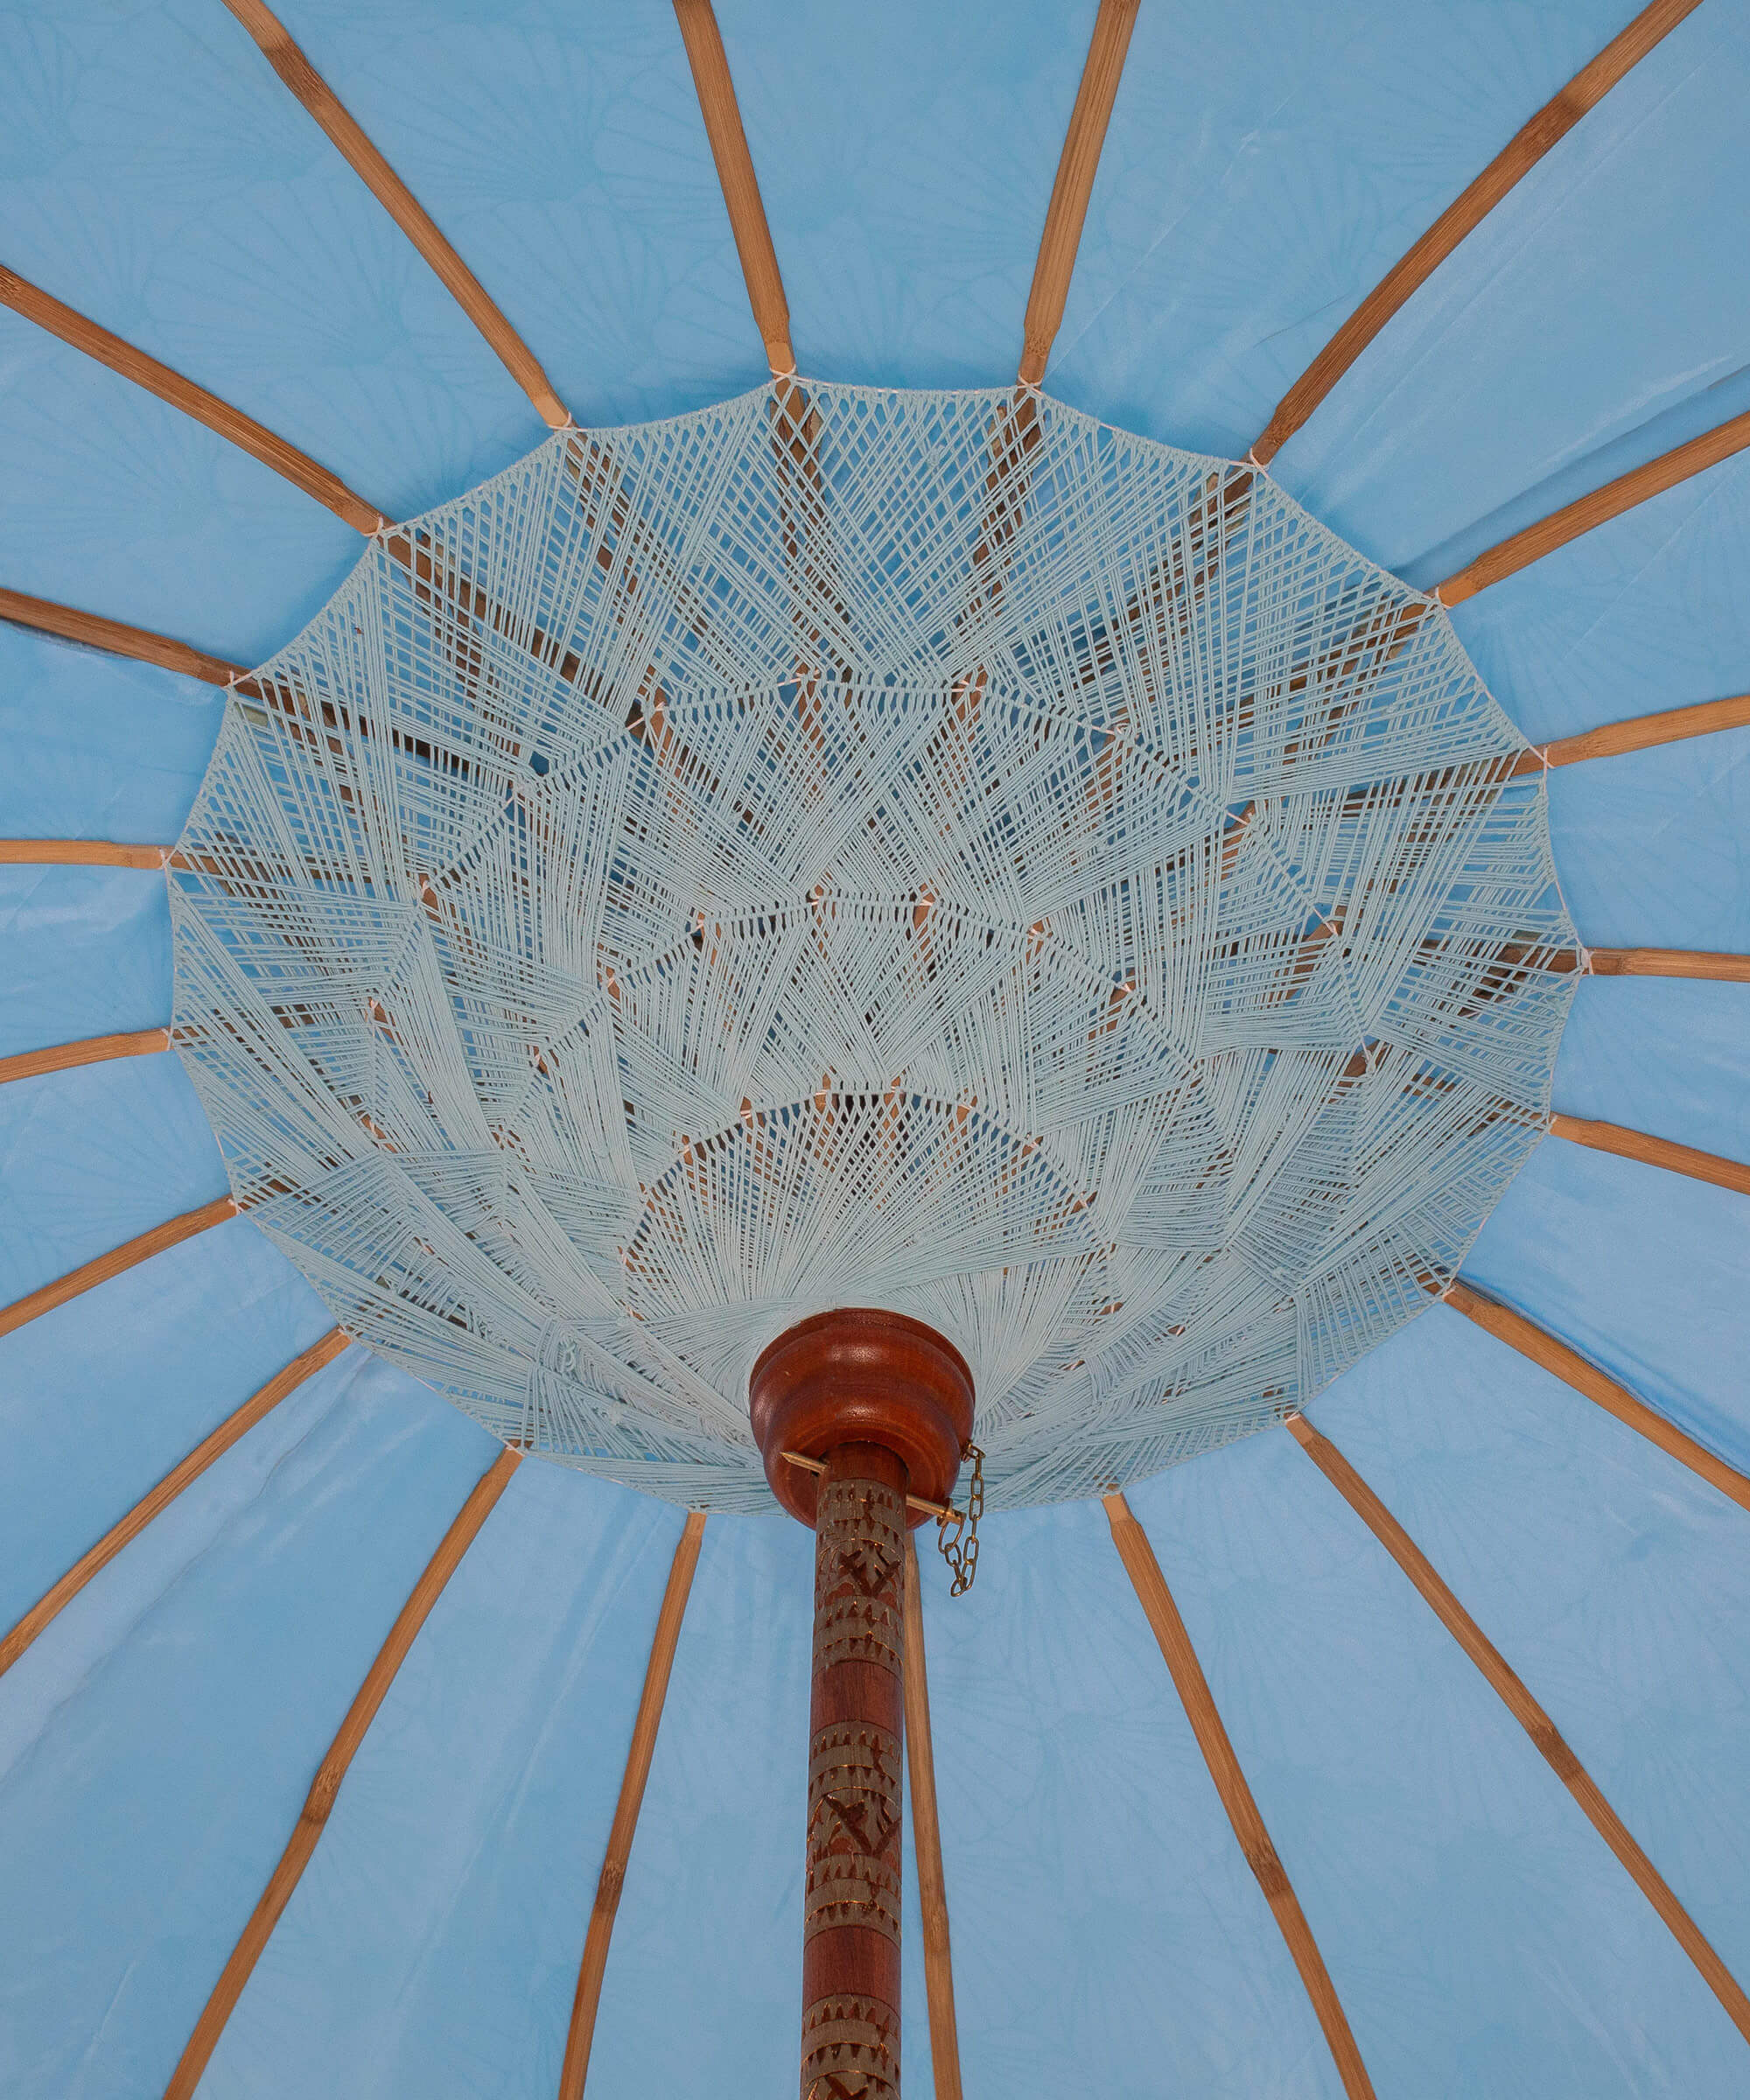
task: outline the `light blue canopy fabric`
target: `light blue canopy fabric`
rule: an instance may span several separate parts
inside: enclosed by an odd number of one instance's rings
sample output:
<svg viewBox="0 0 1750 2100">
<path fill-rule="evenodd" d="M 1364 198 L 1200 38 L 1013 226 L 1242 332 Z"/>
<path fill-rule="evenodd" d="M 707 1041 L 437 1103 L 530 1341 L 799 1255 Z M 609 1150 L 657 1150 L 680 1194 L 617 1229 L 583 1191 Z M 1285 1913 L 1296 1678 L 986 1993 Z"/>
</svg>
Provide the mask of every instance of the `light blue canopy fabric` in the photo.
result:
<svg viewBox="0 0 1750 2100">
<path fill-rule="evenodd" d="M 0 1683 L 0 2092 L 114 2100 L 162 2090 L 372 1656 L 494 1446 L 464 1417 L 355 1348 L 298 1388 L 102 1573 Z M 1452 1640 L 1284 1432 L 1194 1460 L 1132 1494 L 1382 2098 L 1744 2095 L 1750 2051 L 1666 1929 Z M 632 1493 L 525 1463 L 415 1642 L 200 2089 L 210 2097 L 550 2096 L 679 1513 Z M 968 2096 L 1339 2095 L 1341 2085 L 1286 1950 L 1234 1839 L 1097 1504 L 990 1519 L 977 1588 L 955 1603 L 926 1556 L 924 1605 L 964 2084 Z M 452 495 L 534 445 L 542 426 L 494 355 L 217 0 L 43 0 L 0 11 L 0 262 L 263 421 L 396 517 Z M 1286 387 L 1420 230 L 1632 14 L 1628 0 L 1142 3 L 1046 388 L 1086 411 L 1179 444 L 1242 456 Z M 1368 553 L 1425 586 L 1527 522 L 1750 406 L 1748 0 L 1704 0 L 1410 300 L 1271 467 L 1289 492 Z M 1750 1518 L 1650 1445 L 1446 1307 L 1432 1307 L 1312 1407 L 1546 1708 L 1729 1967 L 1750 1980 Z M 542 0 L 285 0 L 287 25 L 529 343 L 581 424 L 671 414 L 760 384 L 766 372 L 672 8 Z M 991 385 L 1012 377 L 1038 235 L 1095 12 L 1093 4 L 724 0 L 718 10 L 807 374 L 906 385 Z M 606 1973 L 590 2093 L 784 2092 L 795 2066 L 810 1542 L 780 1516 L 709 1521 Z M 214 434 L 0 310 L 0 583 L 259 662 L 325 602 L 358 552 L 349 528 Z M 178 1460 L 329 1324 L 314 1295 L 246 1221 L 206 1231 L 0 1340 L 0 1625 L 8 1625 Z M 1740 1469 L 1750 1470 L 1750 1198 L 1549 1139 L 1506 1195 L 1466 1268 Z M 1535 741 L 1750 687 L 1750 454 L 1740 453 L 1460 606 L 1454 624 L 1505 709 Z M 0 1087 L 0 1304 L 224 1191 L 223 1167 L 178 1062 L 164 1054 Z M 1587 943 L 1750 952 L 1750 730 L 1565 768 L 1550 778 L 1550 830 L 1567 904 Z M 206 685 L 0 627 L 0 836 L 174 839 L 221 714 Z M 1750 987 L 1602 977 L 1581 984 L 1556 1078 L 1556 1108 L 1750 1160 Z M 169 1019 L 164 886 L 150 871 L 0 868 L 0 1055 Z M 908 1858 L 906 2079 L 931 2090 L 914 1868 Z"/>
</svg>

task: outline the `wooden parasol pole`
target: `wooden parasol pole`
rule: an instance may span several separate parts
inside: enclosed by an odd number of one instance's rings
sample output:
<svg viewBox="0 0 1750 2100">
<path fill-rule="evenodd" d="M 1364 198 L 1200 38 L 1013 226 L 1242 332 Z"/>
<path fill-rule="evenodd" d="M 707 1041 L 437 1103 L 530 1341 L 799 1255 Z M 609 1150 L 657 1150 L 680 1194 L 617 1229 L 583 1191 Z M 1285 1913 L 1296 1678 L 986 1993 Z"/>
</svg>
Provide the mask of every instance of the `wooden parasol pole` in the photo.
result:
<svg viewBox="0 0 1750 2100">
<path fill-rule="evenodd" d="M 803 1936 L 802 2100 L 827 2100 L 853 2091 L 870 2100 L 897 2100 L 900 2093 L 900 1950 L 904 1704 L 904 1576 L 906 1528 L 925 1514 L 907 1508 L 908 1493 L 945 1504 L 972 1427 L 973 1382 L 961 1357 L 942 1338 L 918 1322 L 878 1311 L 848 1310 L 819 1315 L 781 1335 L 756 1362 L 750 1384 L 750 1414 L 774 1492 L 787 1508 L 815 1530 L 816 1544 Z M 818 1474 L 794 1458 L 824 1461 Z"/>
</svg>

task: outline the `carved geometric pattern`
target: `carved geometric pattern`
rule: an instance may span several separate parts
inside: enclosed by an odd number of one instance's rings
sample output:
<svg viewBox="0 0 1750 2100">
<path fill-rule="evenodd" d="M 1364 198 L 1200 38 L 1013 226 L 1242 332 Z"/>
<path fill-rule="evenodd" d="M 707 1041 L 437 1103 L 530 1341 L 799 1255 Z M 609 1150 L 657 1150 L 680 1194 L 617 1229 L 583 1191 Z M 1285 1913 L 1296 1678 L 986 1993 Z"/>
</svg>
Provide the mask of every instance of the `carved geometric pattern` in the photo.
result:
<svg viewBox="0 0 1750 2100">
<path fill-rule="evenodd" d="M 839 1994 L 814 2003 L 805 2012 L 802 2032 L 802 2100 L 900 2100 L 899 2019 L 895 2010 L 877 1998 Z"/>
<path fill-rule="evenodd" d="M 817 1500 L 815 1669 L 818 1671 L 846 1660 L 869 1662 L 898 1674 L 902 1665 L 900 1585 L 903 1565 L 906 1507 L 901 1493 L 869 1480 L 822 1480 Z"/>
<path fill-rule="evenodd" d="M 859 1926 L 878 1931 L 898 1945 L 900 1928 L 902 1792 L 901 1743 L 892 1732 L 868 1723 L 847 1723 L 822 1728 L 812 1739 L 809 1766 L 804 1938 L 833 1927 Z"/>
</svg>

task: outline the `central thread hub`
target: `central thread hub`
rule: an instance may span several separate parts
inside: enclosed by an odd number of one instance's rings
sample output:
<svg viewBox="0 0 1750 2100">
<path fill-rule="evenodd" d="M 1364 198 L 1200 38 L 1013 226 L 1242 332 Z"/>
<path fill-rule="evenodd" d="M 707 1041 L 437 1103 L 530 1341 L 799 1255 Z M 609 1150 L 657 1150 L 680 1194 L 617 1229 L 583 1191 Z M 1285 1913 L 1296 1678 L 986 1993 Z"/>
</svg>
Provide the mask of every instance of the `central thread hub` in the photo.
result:
<svg viewBox="0 0 1750 2100">
<path fill-rule="evenodd" d="M 1544 783 L 1437 603 L 1348 548 L 1258 471 L 1128 435 L 1035 394 L 786 385 L 626 432 L 564 430 L 484 486 L 377 540 L 300 635 L 238 686 L 170 871 L 177 1044 L 220 1140 L 235 1198 L 325 1298 L 333 1320 L 525 1451 L 713 1511 L 766 1506 L 741 1405 L 754 1353 L 822 1306 L 889 1306 L 951 1337 L 976 1376 L 992 1506 L 1070 1499 L 1148 1475 L 1280 1419 L 1432 1301 L 1544 1128 L 1551 1069 L 1581 957 L 1551 877 Z M 940 1494 L 950 1472 L 906 1451 L 913 1494 Z M 814 1487 L 772 1474 L 780 1499 L 812 1522 Z"/>
</svg>

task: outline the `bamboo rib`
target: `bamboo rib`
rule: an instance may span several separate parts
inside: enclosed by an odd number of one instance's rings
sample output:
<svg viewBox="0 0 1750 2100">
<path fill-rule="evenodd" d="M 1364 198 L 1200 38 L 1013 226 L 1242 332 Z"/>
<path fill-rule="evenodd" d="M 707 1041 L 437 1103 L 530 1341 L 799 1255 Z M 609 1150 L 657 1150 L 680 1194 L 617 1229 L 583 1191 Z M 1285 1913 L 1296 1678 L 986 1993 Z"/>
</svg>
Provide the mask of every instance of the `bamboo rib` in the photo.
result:
<svg viewBox="0 0 1750 2100">
<path fill-rule="evenodd" d="M 1406 1532 L 1339 1450 L 1298 1414 L 1290 1414 L 1286 1424 L 1298 1442 L 1376 1537 L 1510 1712 L 1678 1942 L 1746 2040 L 1750 2040 L 1750 1999 L 1617 1815 L 1550 1718 Z"/>
<path fill-rule="evenodd" d="M 774 376 L 794 373 L 795 360 L 790 340 L 790 318 L 780 275 L 719 30 L 710 0 L 675 0 L 675 6 L 754 318 Z"/>
<path fill-rule="evenodd" d="M 910 1534 L 906 1542 L 903 1614 L 903 1668 L 905 1724 L 915 1857 L 917 1862 L 934 2100 L 962 2100 L 962 2094 L 953 1982 L 949 1921 L 942 1857 L 918 1558 Z"/>
<path fill-rule="evenodd" d="M 168 403 L 242 450 L 368 536 L 385 522 L 381 514 L 327 469 L 244 413 L 0 264 L 0 302 L 46 332 Z"/>
<path fill-rule="evenodd" d="M 692 1510 L 687 1516 L 676 1549 L 658 1617 L 621 1787 L 609 1834 L 582 1957 L 558 2090 L 559 2100 L 582 2100 L 612 1935 L 654 1748 L 678 1640 L 700 1550 L 706 1513 Z"/>
<path fill-rule="evenodd" d="M 1750 693 L 1634 718 L 1551 742 L 1542 750 L 1544 761 L 1554 766 L 1629 753 L 1696 737 L 1750 726 Z"/>
<path fill-rule="evenodd" d="M 1750 1512 L 1750 1481 L 1595 1365 L 1521 1313 L 1460 1279 L 1449 1285 L 1444 1302 L 1595 1404 L 1677 1460 L 1745 1509 Z"/>
<path fill-rule="evenodd" d="M 1654 0 L 1514 136 L 1506 147 L 1417 241 L 1333 337 L 1278 404 L 1251 452 L 1256 464 L 1264 465 L 1309 418 L 1382 328 L 1542 158 L 1645 56 L 1699 4 L 1699 0 Z"/>
<path fill-rule="evenodd" d="M 228 8 L 257 44 L 279 77 L 326 134 L 454 298 L 546 423 L 556 429 L 570 421 L 539 362 L 433 220 L 336 95 L 276 17 L 261 0 L 223 0 Z"/>
<path fill-rule="evenodd" d="M 234 685 L 241 693 L 277 704 L 273 687 L 259 685 L 245 668 L 167 637 L 24 594 L 0 589 L 0 619 L 122 657 L 148 662 L 224 689 Z M 379 542 L 386 556 L 415 578 L 416 596 L 429 600 L 437 591 L 460 599 L 466 613 L 490 621 L 495 631 L 505 632 L 508 625 L 504 612 L 464 576 L 446 585 L 432 554 L 403 532 L 391 530 Z M 569 682 L 578 676 L 578 659 L 568 653 L 562 662 L 552 666 Z M 547 663 L 552 654 L 536 634 L 524 646 Z"/>
<path fill-rule="evenodd" d="M 228 1194 L 159 1225 L 0 1309 L 0 1336 L 10 1333 L 157 1254 L 237 1214 L 235 1201 Z"/>
<path fill-rule="evenodd" d="M 1435 595 L 1448 606 L 1455 606 L 1641 504 L 1720 463 L 1750 445 L 1750 410 L 1614 480 L 1494 546 L 1436 587 Z"/>
<path fill-rule="evenodd" d="M 167 1028 L 152 1029 L 81 1040 L 0 1058 L 0 1084 L 116 1059 L 161 1053 L 170 1048 L 171 1036 Z"/>
<path fill-rule="evenodd" d="M 1750 726 L 1750 694 L 1628 718 L 1527 750 L 1515 762 L 1514 777 L 1597 759 L 1623 755 L 1693 738 Z"/>
<path fill-rule="evenodd" d="M 170 849 L 158 845 L 75 839 L 0 840 L 0 864 L 103 866 L 158 871 L 165 865 Z"/>
<path fill-rule="evenodd" d="M 1139 6 L 1139 0 L 1101 0 L 1074 104 L 1053 187 L 1025 315 L 1023 348 L 1018 375 L 1021 383 L 1033 387 L 1041 383 L 1061 320 L 1091 192 Z"/>
<path fill-rule="evenodd" d="M 1750 1194 L 1750 1165 L 1664 1139 L 1607 1122 L 1576 1118 L 1557 1112 L 1550 1116 L 1550 1134 L 1572 1143 L 1653 1166 L 1741 1194 Z"/>
<path fill-rule="evenodd" d="M 1655 976 L 1690 979 L 1750 984 L 1750 956 L 1726 953 L 1656 948 L 1594 949 L 1588 951 L 1588 969 L 1593 976 Z"/>
<path fill-rule="evenodd" d="M 1147 1537 L 1121 1492 L 1102 1498 L 1116 1545 L 1151 1624 L 1236 1838 L 1265 1896 L 1314 2009 L 1349 2100 L 1373 2100 L 1374 2090 L 1331 1978 L 1236 1756 L 1192 1644 Z"/>
<path fill-rule="evenodd" d="M 165 2091 L 165 2100 L 192 2100 L 232 2011 L 318 1843 L 348 1768 L 416 1636 L 521 1461 L 517 1452 L 503 1450 L 473 1488 L 417 1582 L 373 1663 L 315 1776 L 301 1813 L 265 1890 L 237 1942 L 198 2021 Z"/>
<path fill-rule="evenodd" d="M 349 1338 L 338 1327 L 296 1357 L 190 1452 L 67 1571 L 0 1641 L 0 1676 L 4 1673 L 92 1579 L 159 1515 L 247 1432 L 308 1378 L 334 1359 L 347 1345 Z"/>
<path fill-rule="evenodd" d="M 173 639 L 24 593 L 0 588 L 0 620 L 125 658 L 145 662 L 220 687 L 243 675 L 243 668 Z"/>
</svg>

